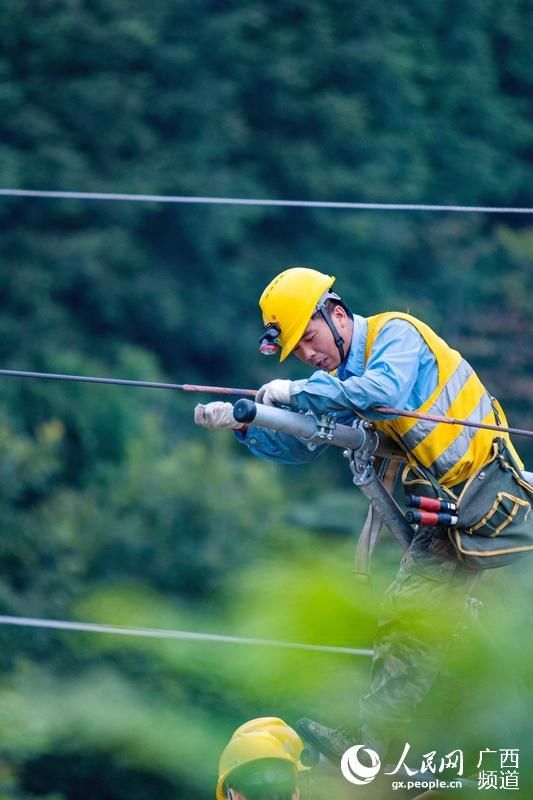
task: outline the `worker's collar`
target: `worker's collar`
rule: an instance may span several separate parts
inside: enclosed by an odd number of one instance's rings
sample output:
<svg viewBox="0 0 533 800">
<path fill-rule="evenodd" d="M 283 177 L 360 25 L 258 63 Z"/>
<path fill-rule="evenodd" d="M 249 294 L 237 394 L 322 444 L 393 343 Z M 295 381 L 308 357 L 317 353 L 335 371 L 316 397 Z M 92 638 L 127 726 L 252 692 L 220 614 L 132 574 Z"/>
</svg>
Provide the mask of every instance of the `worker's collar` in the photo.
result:
<svg viewBox="0 0 533 800">
<path fill-rule="evenodd" d="M 344 380 L 349 377 L 355 376 L 359 377 L 363 375 L 365 368 L 365 358 L 366 344 L 368 332 L 368 323 L 366 318 L 353 314 L 353 329 L 350 347 L 348 354 L 344 361 L 338 368 L 335 374 L 340 380 Z"/>
</svg>

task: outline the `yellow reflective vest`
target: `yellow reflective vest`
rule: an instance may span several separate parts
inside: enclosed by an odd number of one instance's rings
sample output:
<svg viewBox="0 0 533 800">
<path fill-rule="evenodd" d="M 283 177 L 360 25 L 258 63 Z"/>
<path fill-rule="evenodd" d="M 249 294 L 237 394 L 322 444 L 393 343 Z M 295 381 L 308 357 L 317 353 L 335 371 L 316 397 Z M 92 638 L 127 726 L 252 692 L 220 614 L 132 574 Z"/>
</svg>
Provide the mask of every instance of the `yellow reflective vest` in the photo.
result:
<svg viewBox="0 0 533 800">
<path fill-rule="evenodd" d="M 497 435 L 505 439 L 520 465 L 520 460 L 509 440 L 508 434 L 497 434 L 493 431 L 462 426 L 401 417 L 374 422 L 377 427 L 399 443 L 405 452 L 409 465 L 415 468 L 418 464 L 430 471 L 441 485 L 451 488 L 465 481 L 491 458 L 493 440 Z M 408 314 L 396 312 L 387 312 L 368 318 L 368 334 L 365 357 L 367 363 L 375 341 L 383 326 L 392 319 L 404 319 L 416 328 L 436 358 L 438 373 L 438 384 L 428 399 L 419 407 L 413 410 L 421 413 L 453 417 L 479 423 L 498 425 L 492 403 L 496 404 L 500 424 L 507 425 L 503 412 L 486 390 L 476 373 L 460 353 L 453 349 L 426 324 Z"/>
</svg>

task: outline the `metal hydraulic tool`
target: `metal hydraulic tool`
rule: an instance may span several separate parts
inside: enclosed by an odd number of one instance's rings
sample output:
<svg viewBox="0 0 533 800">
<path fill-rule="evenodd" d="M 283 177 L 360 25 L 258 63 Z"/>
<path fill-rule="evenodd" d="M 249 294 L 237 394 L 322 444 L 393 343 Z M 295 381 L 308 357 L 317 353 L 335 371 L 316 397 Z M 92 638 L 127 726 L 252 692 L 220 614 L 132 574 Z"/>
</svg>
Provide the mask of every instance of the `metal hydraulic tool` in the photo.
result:
<svg viewBox="0 0 533 800">
<path fill-rule="evenodd" d="M 358 419 L 350 426 L 337 423 L 333 415 L 326 414 L 319 418 L 310 412 L 299 413 L 242 399 L 235 403 L 233 413 L 236 421 L 286 433 L 298 437 L 312 451 L 319 445 L 332 445 L 343 449 L 353 475 L 353 484 L 360 488 L 371 504 L 372 513 L 378 517 L 379 525 L 372 519 L 366 521 L 362 536 L 366 533 L 368 539 L 360 557 L 361 565 L 357 571 L 367 571 L 370 552 L 377 536 L 376 531 L 382 520 L 403 549 L 408 549 L 414 532 L 397 503 L 383 483 L 375 467 L 376 456 L 399 463 L 405 457 L 395 444 L 377 431 L 369 420 Z"/>
</svg>

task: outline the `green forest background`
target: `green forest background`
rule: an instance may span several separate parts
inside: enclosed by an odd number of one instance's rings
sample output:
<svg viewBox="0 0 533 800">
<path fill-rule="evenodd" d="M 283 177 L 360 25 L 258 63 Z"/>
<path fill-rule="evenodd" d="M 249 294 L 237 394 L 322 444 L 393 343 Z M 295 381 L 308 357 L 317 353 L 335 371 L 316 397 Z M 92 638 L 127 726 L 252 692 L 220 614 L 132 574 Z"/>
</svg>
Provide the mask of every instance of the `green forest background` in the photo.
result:
<svg viewBox="0 0 533 800">
<path fill-rule="evenodd" d="M 14 188 L 376 202 L 533 207 L 532 0 L 413 0 L 406 2 L 323 0 L 196 0 L 2 0 L 0 12 L 0 186 Z M 471 361 L 516 426 L 533 429 L 533 375 L 530 364 L 533 227 L 530 215 L 379 212 L 0 198 L 0 367 L 257 388 L 270 377 L 302 377 L 302 365 L 261 360 L 256 353 L 261 324 L 256 301 L 267 282 L 286 265 L 309 265 L 337 276 L 336 288 L 359 314 L 405 309 L 425 320 Z M 197 397 L 170 392 L 5 379 L 0 380 L 0 613 L 364 647 L 370 646 L 378 608 L 352 576 L 353 544 L 366 510 L 339 453 L 329 453 L 309 467 L 281 467 L 254 459 L 228 433 L 196 430 L 191 417 Z M 255 715 L 307 715 L 335 724 L 352 724 L 368 677 L 369 659 L 197 642 L 165 642 L 0 626 L 0 799 L 204 800 L 214 795 L 218 755 L 235 726 Z M 507 707 L 513 742 L 531 742 L 532 655 L 530 612 L 533 590 L 525 567 L 487 575 L 488 624 L 495 627 L 502 663 L 482 675 L 467 663 L 464 672 L 477 691 L 479 731 L 462 709 L 445 712 L 457 746 L 492 747 L 497 730 L 484 714 L 515 668 L 522 691 Z M 378 595 L 400 559 L 396 546 L 385 537 L 378 553 Z M 527 467 L 533 469 L 533 446 L 518 442 Z"/>
</svg>

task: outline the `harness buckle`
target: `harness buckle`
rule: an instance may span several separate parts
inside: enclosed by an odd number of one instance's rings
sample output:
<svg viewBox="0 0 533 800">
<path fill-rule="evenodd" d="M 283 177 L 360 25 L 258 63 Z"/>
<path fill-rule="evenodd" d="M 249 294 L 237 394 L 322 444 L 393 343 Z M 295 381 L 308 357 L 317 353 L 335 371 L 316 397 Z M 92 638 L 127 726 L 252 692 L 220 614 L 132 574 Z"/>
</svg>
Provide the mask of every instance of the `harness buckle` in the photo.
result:
<svg viewBox="0 0 533 800">
<path fill-rule="evenodd" d="M 353 428 L 357 428 L 364 433 L 364 438 L 363 443 L 359 449 L 355 450 L 345 450 L 342 455 L 349 460 L 350 469 L 353 475 L 353 483 L 357 486 L 364 486 L 371 482 L 374 476 L 374 468 L 375 454 L 379 445 L 379 436 L 372 423 L 366 420 L 361 420 L 357 419 L 352 425 Z"/>
</svg>

